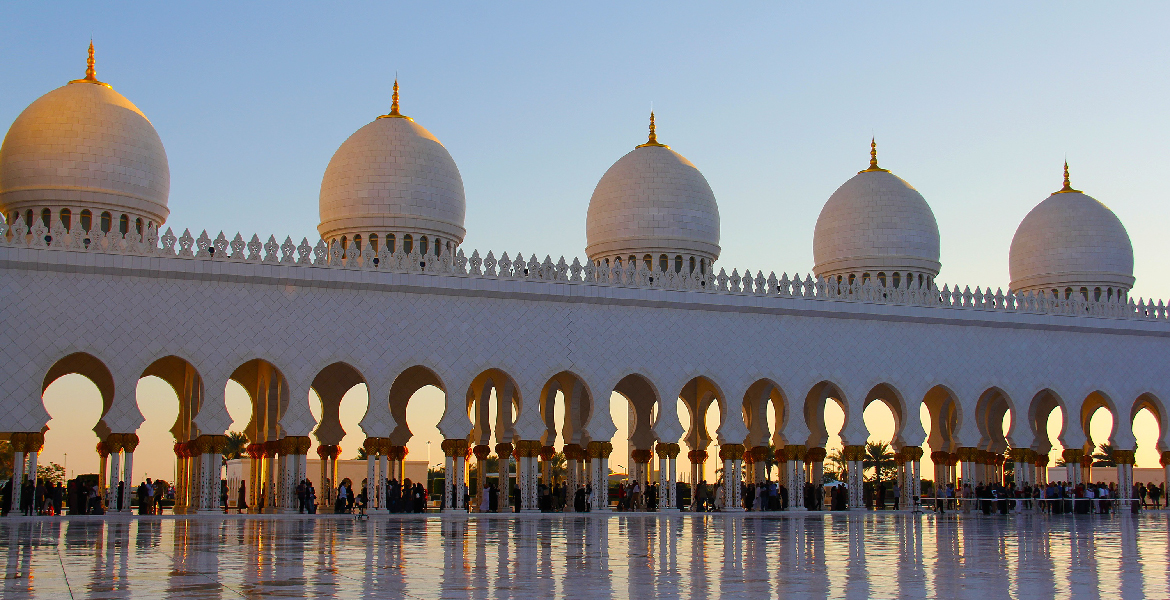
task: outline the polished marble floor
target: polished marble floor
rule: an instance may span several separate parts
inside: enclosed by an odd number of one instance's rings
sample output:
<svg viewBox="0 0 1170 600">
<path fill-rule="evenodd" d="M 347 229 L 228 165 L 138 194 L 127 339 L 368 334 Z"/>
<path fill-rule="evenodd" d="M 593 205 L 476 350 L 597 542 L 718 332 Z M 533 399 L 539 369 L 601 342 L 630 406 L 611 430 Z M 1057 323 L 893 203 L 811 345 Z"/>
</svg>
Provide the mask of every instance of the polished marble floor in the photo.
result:
<svg viewBox="0 0 1170 600">
<path fill-rule="evenodd" d="M 1170 598 L 1170 518 L 1165 512 L 1129 517 L 1015 515 L 986 517 L 981 515 L 839 514 L 656 517 L 652 515 L 401 518 L 383 516 L 360 522 L 349 518 L 272 517 L 0 520 L 0 551 L 6 564 L 0 598 L 483 598 L 799 598 Z"/>
</svg>

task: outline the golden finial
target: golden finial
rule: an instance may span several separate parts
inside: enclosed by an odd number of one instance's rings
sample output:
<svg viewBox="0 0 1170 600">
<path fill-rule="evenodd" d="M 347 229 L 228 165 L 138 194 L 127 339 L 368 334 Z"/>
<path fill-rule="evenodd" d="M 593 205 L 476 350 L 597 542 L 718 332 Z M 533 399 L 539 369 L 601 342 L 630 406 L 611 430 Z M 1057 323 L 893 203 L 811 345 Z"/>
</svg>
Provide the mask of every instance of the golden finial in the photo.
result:
<svg viewBox="0 0 1170 600">
<path fill-rule="evenodd" d="M 88 50 L 87 67 L 85 77 L 82 79 L 69 81 L 69 83 L 91 83 L 110 87 L 109 85 L 99 81 L 96 79 L 95 64 L 95 53 L 93 41 L 91 38 Z"/>
<path fill-rule="evenodd" d="M 379 116 L 378 118 L 402 118 L 413 121 L 411 118 L 401 114 L 399 110 L 399 86 L 396 75 L 393 86 L 392 105 L 390 112 L 388 114 Z"/>
<path fill-rule="evenodd" d="M 1069 171 L 1067 158 L 1064 163 L 1064 176 L 1063 185 L 1062 189 L 1056 192 L 1054 192 L 1058 194 L 1063 193 L 1080 193 L 1080 190 L 1072 189 L 1070 182 Z"/>
<path fill-rule="evenodd" d="M 648 141 L 646 143 L 636 146 L 636 148 L 649 147 L 660 147 L 669 148 L 669 146 L 662 144 L 657 141 L 656 134 L 655 116 L 652 109 L 650 116 L 650 120 Z"/>
<path fill-rule="evenodd" d="M 878 165 L 876 149 L 876 138 L 871 138 L 871 142 L 870 161 L 869 168 L 868 168 L 858 173 L 873 172 L 888 172 L 888 170 L 879 167 Z"/>
</svg>

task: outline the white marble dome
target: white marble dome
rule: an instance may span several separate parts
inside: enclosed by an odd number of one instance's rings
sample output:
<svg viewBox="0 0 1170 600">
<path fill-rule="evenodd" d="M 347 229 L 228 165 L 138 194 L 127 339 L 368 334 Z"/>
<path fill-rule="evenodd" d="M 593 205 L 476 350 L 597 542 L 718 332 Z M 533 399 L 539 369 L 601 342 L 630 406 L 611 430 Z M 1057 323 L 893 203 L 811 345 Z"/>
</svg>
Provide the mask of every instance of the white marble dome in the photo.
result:
<svg viewBox="0 0 1170 600">
<path fill-rule="evenodd" d="M 652 129 L 650 142 L 639 146 L 621 158 L 608 169 L 595 188 L 588 207 L 586 229 L 587 241 L 586 254 L 592 260 L 601 264 L 633 258 L 643 262 L 649 259 L 655 270 L 663 270 L 663 262 L 678 271 L 706 270 L 719 256 L 720 219 L 716 198 L 704 176 L 690 161 L 667 146 L 657 143 Z"/>
<path fill-rule="evenodd" d="M 377 235 L 386 240 L 391 234 L 404 243 L 407 235 L 417 242 L 426 236 L 440 239 L 442 247 L 452 249 L 463 241 L 466 206 L 463 183 L 458 167 L 446 149 L 434 135 L 411 119 L 398 114 L 396 102 L 390 114 L 376 119 L 350 136 L 334 154 L 323 176 L 320 193 L 320 235 L 327 241 L 348 237 Z"/>
<path fill-rule="evenodd" d="M 1126 229 L 1114 213 L 1099 201 L 1068 186 L 1067 174 L 1065 188 L 1053 194 L 1032 209 L 1018 226 L 1009 250 L 1010 289 L 1019 292 L 1055 292 L 1063 297 L 1072 292 L 1083 292 L 1089 299 L 1104 299 L 1125 295 L 1134 283 L 1132 245 Z"/>
<path fill-rule="evenodd" d="M 931 283 L 940 270 L 940 237 L 936 220 L 930 207 L 922 195 L 904 180 L 877 166 L 875 148 L 871 153 L 871 167 L 860 172 L 837 189 L 823 206 L 815 226 L 813 242 L 814 272 L 821 277 L 889 278 L 882 282 L 887 285 L 907 285 L 912 277 L 922 285 Z"/>
<path fill-rule="evenodd" d="M 85 79 L 75 81 L 49 92 L 32 103 L 14 121 L 0 148 L 0 208 L 8 219 L 16 213 L 41 215 L 46 210 L 57 216 L 63 209 L 77 218 L 86 210 L 99 223 L 102 213 L 110 213 L 106 223 L 117 229 L 118 220 L 132 224 L 140 218 L 147 224 L 161 225 L 168 217 L 169 165 L 161 139 L 148 119 L 133 103 L 93 76 L 91 53 L 91 67 Z"/>
</svg>

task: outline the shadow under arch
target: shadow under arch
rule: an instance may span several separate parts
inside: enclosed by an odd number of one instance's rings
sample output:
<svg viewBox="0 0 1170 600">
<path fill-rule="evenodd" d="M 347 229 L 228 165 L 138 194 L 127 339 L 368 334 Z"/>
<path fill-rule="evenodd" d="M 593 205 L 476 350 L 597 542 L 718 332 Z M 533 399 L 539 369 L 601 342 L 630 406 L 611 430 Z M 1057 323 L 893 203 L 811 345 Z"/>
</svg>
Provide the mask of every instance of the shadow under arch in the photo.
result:
<svg viewBox="0 0 1170 600">
<path fill-rule="evenodd" d="M 771 379 L 764 378 L 756 381 L 749 386 L 743 398 L 743 416 L 749 432 L 744 446 L 751 448 L 774 445 L 784 445 L 788 443 L 782 432 L 789 417 L 788 398 L 781 386 Z M 773 413 L 774 432 L 768 423 L 767 413 L 770 404 Z"/>
<path fill-rule="evenodd" d="M 1047 456 L 1053 448 L 1053 444 L 1048 432 L 1047 423 L 1053 410 L 1060 408 L 1062 415 L 1061 433 L 1057 436 L 1063 435 L 1067 430 L 1069 415 L 1065 402 L 1056 392 L 1049 388 L 1045 388 L 1034 394 L 1029 404 L 1028 415 L 1028 425 L 1032 427 L 1034 438 L 1032 449 L 1041 455 Z"/>
<path fill-rule="evenodd" d="M 343 397 L 355 386 L 369 383 L 359 370 L 346 362 L 340 361 L 330 364 L 319 371 L 312 381 L 310 388 L 316 392 L 321 402 L 321 418 L 313 433 L 320 445 L 339 445 L 346 433 L 340 421 L 340 407 Z"/>
<path fill-rule="evenodd" d="M 285 436 L 279 423 L 289 405 L 289 385 L 282 372 L 276 366 L 264 359 L 256 358 L 245 362 L 232 372 L 229 379 L 238 383 L 247 393 L 252 407 L 251 419 L 243 432 L 251 443 L 260 443 L 278 440 Z"/>
<path fill-rule="evenodd" d="M 179 409 L 175 422 L 170 430 L 175 442 L 183 442 L 199 437 L 199 432 L 194 420 L 202 405 L 204 394 L 204 382 L 199 372 L 187 359 L 174 355 L 169 355 L 156 360 L 146 367 L 140 376 L 140 379 L 151 376 L 159 378 L 170 386 L 178 399 Z"/>
<path fill-rule="evenodd" d="M 923 403 L 927 408 L 931 424 L 928 434 L 927 442 L 933 453 L 943 452 L 953 455 L 957 448 L 956 431 L 963 416 L 961 406 L 955 393 L 949 387 L 939 384 L 929 389 L 923 397 Z M 937 463 L 941 459 L 941 455 L 938 459 L 932 458 Z"/>
<path fill-rule="evenodd" d="M 1006 415 L 1011 415 L 1011 428 L 1016 427 L 1018 419 L 1011 399 L 1001 388 L 994 386 L 984 391 L 979 397 L 976 405 L 974 418 L 981 438 L 976 448 L 998 454 L 1005 452 L 1009 447 L 1008 432 L 1003 429 L 1003 420 Z"/>
<path fill-rule="evenodd" d="M 45 390 L 54 382 L 61 377 L 72 374 L 77 374 L 87 378 L 97 387 L 102 398 L 102 418 L 98 420 L 93 429 L 101 441 L 106 439 L 111 431 L 104 421 L 104 416 L 112 406 L 115 391 L 113 377 L 109 369 L 101 360 L 86 352 L 75 352 L 64 357 L 55 362 L 46 373 L 41 386 L 42 402 Z"/>
<path fill-rule="evenodd" d="M 591 417 L 594 404 L 592 394 L 585 380 L 572 371 L 564 370 L 550 377 L 542 389 L 539 401 L 540 413 L 545 429 L 540 438 L 543 447 L 554 446 L 558 436 L 555 409 L 557 393 L 561 394 L 563 405 L 563 420 L 560 431 L 563 445 L 571 445 L 582 446 L 590 441 L 584 427 Z"/>
</svg>

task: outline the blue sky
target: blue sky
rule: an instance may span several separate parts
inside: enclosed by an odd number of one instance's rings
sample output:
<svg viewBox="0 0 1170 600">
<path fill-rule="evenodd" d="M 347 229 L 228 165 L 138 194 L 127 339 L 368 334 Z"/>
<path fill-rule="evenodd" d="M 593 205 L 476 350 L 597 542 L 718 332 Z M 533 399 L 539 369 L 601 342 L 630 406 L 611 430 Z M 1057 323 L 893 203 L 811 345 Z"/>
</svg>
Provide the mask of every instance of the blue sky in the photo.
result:
<svg viewBox="0 0 1170 600">
<path fill-rule="evenodd" d="M 1169 4 L 1029 3 L 638 4 L 276 3 L 7 3 L 0 6 L 0 123 L 5 127 L 35 98 L 83 74 L 86 44 L 94 37 L 98 76 L 138 105 L 157 127 L 169 155 L 172 181 L 169 225 L 199 231 L 314 236 L 320 178 L 333 152 L 352 132 L 389 109 L 393 75 L 401 78 L 403 111 L 440 138 L 461 168 L 468 203 L 466 248 L 583 257 L 585 212 L 594 185 L 610 165 L 644 139 L 651 103 L 657 113 L 659 138 L 699 166 L 716 192 L 722 218 L 722 256 L 717 266 L 804 274 L 811 266 L 812 231 L 820 206 L 838 186 L 866 165 L 870 135 L 877 136 L 880 163 L 915 186 L 931 204 L 942 232 L 942 282 L 1007 288 L 1007 245 L 1025 213 L 1060 186 L 1062 160 L 1070 160 L 1074 185 L 1115 209 L 1134 240 L 1136 295 L 1170 298 L 1163 257 L 1169 253 L 1166 165 L 1170 163 L 1170 76 Z"/>
</svg>

